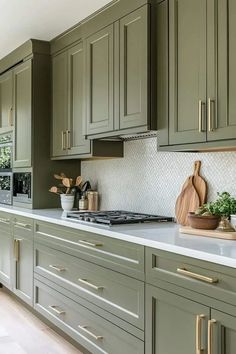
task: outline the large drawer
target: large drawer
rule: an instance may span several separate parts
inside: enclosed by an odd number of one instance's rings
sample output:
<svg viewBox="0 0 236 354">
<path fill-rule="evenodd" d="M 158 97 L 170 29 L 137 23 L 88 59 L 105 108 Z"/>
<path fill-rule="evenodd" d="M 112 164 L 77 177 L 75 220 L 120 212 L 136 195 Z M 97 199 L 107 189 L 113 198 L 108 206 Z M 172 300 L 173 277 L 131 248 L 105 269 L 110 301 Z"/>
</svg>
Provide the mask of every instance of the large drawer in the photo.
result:
<svg viewBox="0 0 236 354">
<path fill-rule="evenodd" d="M 102 236 L 97 234 L 61 226 L 59 227 L 49 223 L 35 221 L 35 240 L 39 243 L 44 244 L 67 253 L 109 268 L 114 270 L 131 276 L 138 279 L 144 280 L 144 248 L 143 246 Z"/>
<path fill-rule="evenodd" d="M 235 304 L 236 298 L 236 269 L 192 258 L 150 248 L 146 248 L 146 281 L 152 285 L 159 286 L 159 280 L 169 282 L 193 291 L 197 292 L 228 303 Z"/>
<path fill-rule="evenodd" d="M 144 328 L 144 283 L 140 281 L 85 261 L 36 243 L 35 246 L 35 264 L 34 271 L 40 275 L 45 277 L 63 287 L 82 297 L 130 323 L 143 330 Z"/>
<path fill-rule="evenodd" d="M 35 280 L 35 309 L 83 346 L 94 354 L 127 354 L 144 354 L 144 343 L 140 340 L 124 331 L 115 325 L 95 314 L 89 310 L 37 280 Z"/>
</svg>

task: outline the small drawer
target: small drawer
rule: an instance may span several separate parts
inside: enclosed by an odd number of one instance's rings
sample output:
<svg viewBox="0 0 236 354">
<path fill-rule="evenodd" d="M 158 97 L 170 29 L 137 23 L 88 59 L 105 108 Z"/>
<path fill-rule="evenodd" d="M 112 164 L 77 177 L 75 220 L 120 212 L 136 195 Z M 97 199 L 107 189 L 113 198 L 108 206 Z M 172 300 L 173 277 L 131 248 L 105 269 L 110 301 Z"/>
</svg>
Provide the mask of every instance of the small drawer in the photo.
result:
<svg viewBox="0 0 236 354">
<path fill-rule="evenodd" d="M 5 232 L 10 233 L 11 231 L 11 220 L 12 218 L 10 214 L 4 212 L 0 212 L 0 227 L 3 232 Z"/>
<path fill-rule="evenodd" d="M 150 248 L 146 248 L 146 281 L 152 285 L 159 286 L 158 281 L 160 280 L 172 283 L 188 289 L 220 300 L 228 303 L 235 304 L 236 298 L 236 270 L 232 268 L 192 258 Z"/>
<path fill-rule="evenodd" d="M 144 248 L 143 246 L 102 236 L 97 234 L 62 226 L 58 227 L 52 224 L 43 222 L 35 222 L 35 240 L 39 243 L 47 245 L 52 248 L 60 250 L 71 255 L 78 256 L 81 258 L 108 268 L 131 276 L 138 279 L 144 280 Z"/>
<path fill-rule="evenodd" d="M 89 310 L 76 302 L 63 295 L 35 279 L 35 309 L 79 343 L 93 354 L 122 354 L 126 353 L 133 354 L 144 354 L 144 343 L 140 340 L 99 316 Z"/>
<path fill-rule="evenodd" d="M 85 261 L 36 243 L 35 246 L 35 263 L 34 272 L 56 283 L 62 287 L 106 310 L 137 327 L 144 330 L 144 283 L 140 281 Z"/>
<path fill-rule="evenodd" d="M 20 216 L 14 216 L 12 219 L 14 233 L 17 233 L 19 236 L 22 235 L 32 234 L 33 232 L 33 219 Z"/>
</svg>

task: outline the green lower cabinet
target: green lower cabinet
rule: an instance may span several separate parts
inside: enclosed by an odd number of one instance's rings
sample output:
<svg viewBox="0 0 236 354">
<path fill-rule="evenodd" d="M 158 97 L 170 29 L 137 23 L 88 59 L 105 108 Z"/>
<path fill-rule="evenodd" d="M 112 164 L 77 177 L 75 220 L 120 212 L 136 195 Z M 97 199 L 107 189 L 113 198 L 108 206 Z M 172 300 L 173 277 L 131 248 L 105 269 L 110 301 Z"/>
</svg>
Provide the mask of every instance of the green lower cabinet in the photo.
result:
<svg viewBox="0 0 236 354">
<path fill-rule="evenodd" d="M 224 313 L 213 309 L 211 312 L 211 317 L 212 319 L 209 324 L 208 331 L 208 336 L 210 336 L 209 341 L 211 347 L 208 354 L 235 354 L 236 350 L 236 317 Z"/>
<path fill-rule="evenodd" d="M 200 353 L 206 353 L 207 343 L 207 332 L 206 328 L 208 319 L 210 315 L 210 311 L 209 307 L 202 305 L 198 303 L 164 290 L 147 285 L 146 290 L 146 315 L 145 354 L 197 354 L 197 346 L 201 347 L 204 350 Z M 204 318 L 199 317 L 204 314 Z"/>
</svg>

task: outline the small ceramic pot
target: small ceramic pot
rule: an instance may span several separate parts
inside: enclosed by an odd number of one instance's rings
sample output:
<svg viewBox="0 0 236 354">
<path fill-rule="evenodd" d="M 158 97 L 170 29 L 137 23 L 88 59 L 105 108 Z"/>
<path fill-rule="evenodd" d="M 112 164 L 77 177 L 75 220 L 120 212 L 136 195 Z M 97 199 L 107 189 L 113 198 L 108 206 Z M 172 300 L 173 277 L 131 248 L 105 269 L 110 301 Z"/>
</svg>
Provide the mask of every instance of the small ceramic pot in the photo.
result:
<svg viewBox="0 0 236 354">
<path fill-rule="evenodd" d="M 74 197 L 75 199 L 74 195 L 66 194 L 62 194 L 60 195 L 61 199 L 61 206 L 64 211 L 69 211 L 73 209 L 74 203 Z"/>
<path fill-rule="evenodd" d="M 196 215 L 195 213 L 189 212 L 188 215 L 188 220 L 189 224 L 192 228 L 209 230 L 213 230 L 217 228 L 219 224 L 220 218 L 219 216 L 214 216 L 212 215 L 208 216 Z"/>
</svg>

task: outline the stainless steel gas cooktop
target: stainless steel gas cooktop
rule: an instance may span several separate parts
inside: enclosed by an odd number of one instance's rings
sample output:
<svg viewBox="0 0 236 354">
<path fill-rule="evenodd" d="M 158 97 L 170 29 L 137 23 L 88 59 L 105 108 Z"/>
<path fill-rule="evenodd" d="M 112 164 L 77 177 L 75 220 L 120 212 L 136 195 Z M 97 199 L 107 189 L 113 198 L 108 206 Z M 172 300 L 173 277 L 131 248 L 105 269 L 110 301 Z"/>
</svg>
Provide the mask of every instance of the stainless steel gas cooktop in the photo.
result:
<svg viewBox="0 0 236 354">
<path fill-rule="evenodd" d="M 114 211 L 104 211 L 90 212 L 72 211 L 67 213 L 66 218 L 71 220 L 88 222 L 92 223 L 109 225 L 130 224 L 134 223 L 155 222 L 169 222 L 173 221 L 173 218 L 169 217 L 162 216 L 156 215 L 145 214 L 116 210 Z"/>
</svg>

